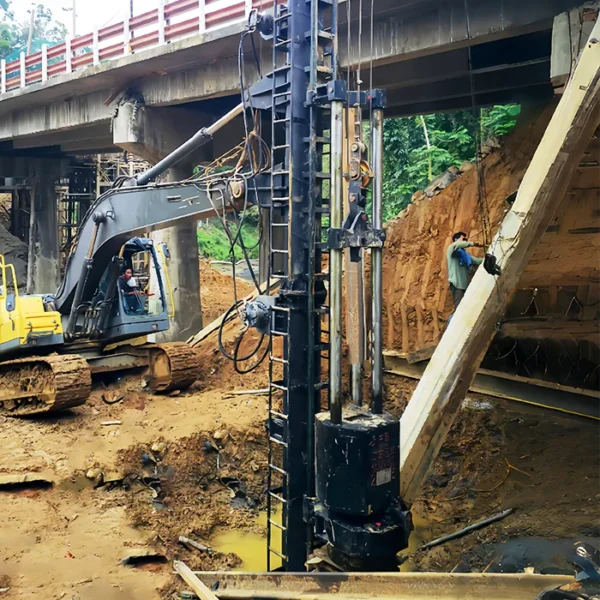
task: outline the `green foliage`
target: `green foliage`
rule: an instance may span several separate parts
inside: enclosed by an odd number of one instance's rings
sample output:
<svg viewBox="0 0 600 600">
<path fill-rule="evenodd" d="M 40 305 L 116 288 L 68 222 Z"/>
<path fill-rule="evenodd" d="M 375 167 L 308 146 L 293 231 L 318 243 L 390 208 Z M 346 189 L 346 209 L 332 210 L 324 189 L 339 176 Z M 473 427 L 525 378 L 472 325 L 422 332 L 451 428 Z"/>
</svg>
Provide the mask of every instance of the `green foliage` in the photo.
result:
<svg viewBox="0 0 600 600">
<path fill-rule="evenodd" d="M 22 51 L 26 51 L 30 25 L 30 16 L 22 22 L 16 21 L 12 11 L 10 0 L 0 0 L 0 14 L 0 58 L 4 58 L 9 61 L 17 59 Z M 43 44 L 53 45 L 64 40 L 67 32 L 65 25 L 55 19 L 50 9 L 39 3 L 30 9 L 35 11 L 32 40 L 32 53 L 39 51 Z"/>
<path fill-rule="evenodd" d="M 230 241 L 223 229 L 222 225 L 218 219 L 213 219 L 208 224 L 204 223 L 197 229 L 197 236 L 199 252 L 202 257 L 217 260 L 231 260 L 230 245 Z M 249 258 L 258 258 L 258 244 L 259 236 L 256 218 L 249 213 L 242 226 L 241 236 L 248 252 Z M 236 244 L 235 251 L 235 256 L 236 260 L 240 260 L 244 257 L 241 248 Z M 230 224 L 230 229 L 234 237 L 237 230 L 235 224 Z"/>
<path fill-rule="evenodd" d="M 491 108 L 482 109 L 482 115 L 481 119 L 484 138 L 486 133 L 489 135 L 502 136 L 510 132 L 515 125 L 517 119 L 521 111 L 521 105 L 507 105 L 505 106 L 495 106 Z"/>
<path fill-rule="evenodd" d="M 520 111 L 520 105 L 508 105 L 482 109 L 480 121 L 469 111 L 428 115 L 424 117 L 414 117 L 395 119 L 386 119 L 384 123 L 384 159 L 383 212 L 384 220 L 388 220 L 396 215 L 408 205 L 414 192 L 419 189 L 424 189 L 430 182 L 429 170 L 434 178 L 452 166 L 458 167 L 465 161 L 475 161 L 477 136 L 483 141 L 491 136 L 501 136 L 507 134 L 514 126 Z M 429 139 L 429 148 L 427 144 L 427 135 Z"/>
</svg>

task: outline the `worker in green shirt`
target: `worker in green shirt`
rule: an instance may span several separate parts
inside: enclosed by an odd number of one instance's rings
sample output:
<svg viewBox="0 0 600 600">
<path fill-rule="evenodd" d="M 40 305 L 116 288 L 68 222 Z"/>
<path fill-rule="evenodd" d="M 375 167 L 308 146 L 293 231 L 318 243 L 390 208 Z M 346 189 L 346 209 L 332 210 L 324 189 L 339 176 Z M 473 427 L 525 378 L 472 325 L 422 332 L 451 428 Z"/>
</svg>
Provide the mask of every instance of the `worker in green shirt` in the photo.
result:
<svg viewBox="0 0 600 600">
<path fill-rule="evenodd" d="M 464 295 L 469 282 L 469 272 L 473 266 L 478 267 L 483 261 L 483 259 L 472 256 L 465 249 L 469 247 L 483 247 L 480 244 L 468 241 L 466 232 L 457 232 L 452 237 L 452 241 L 447 250 L 448 276 L 451 291 L 455 309 L 458 307 Z"/>
</svg>

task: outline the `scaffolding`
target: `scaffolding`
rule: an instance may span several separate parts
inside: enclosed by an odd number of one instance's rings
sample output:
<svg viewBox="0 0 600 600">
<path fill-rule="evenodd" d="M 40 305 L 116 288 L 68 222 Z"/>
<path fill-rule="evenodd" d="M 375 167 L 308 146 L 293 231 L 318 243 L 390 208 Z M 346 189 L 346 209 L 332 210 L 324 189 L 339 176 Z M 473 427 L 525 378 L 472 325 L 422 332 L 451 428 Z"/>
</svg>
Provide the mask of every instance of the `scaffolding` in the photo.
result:
<svg viewBox="0 0 600 600">
<path fill-rule="evenodd" d="M 117 179 L 121 177 L 132 177 L 145 170 L 149 167 L 148 163 L 125 153 L 119 154 L 105 154 L 93 156 L 78 157 L 78 161 L 71 171 L 69 176 L 58 181 L 56 189 L 58 205 L 59 239 L 61 273 L 64 270 L 66 259 L 69 253 L 78 227 L 83 217 L 94 199 L 112 187 Z"/>
</svg>

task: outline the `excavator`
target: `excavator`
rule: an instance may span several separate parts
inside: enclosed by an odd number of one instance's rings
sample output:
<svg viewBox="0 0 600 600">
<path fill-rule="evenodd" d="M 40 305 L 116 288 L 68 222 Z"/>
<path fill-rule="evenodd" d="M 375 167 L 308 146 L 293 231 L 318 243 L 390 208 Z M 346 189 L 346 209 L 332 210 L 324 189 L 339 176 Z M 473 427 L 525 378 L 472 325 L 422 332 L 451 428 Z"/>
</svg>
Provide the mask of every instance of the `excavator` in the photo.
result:
<svg viewBox="0 0 600 600">
<path fill-rule="evenodd" d="M 242 112 L 241 104 L 210 126 L 203 129 L 149 170 L 135 177 L 117 180 L 112 188 L 96 199 L 81 222 L 58 290 L 53 294 L 20 295 L 14 267 L 0 258 L 0 413 L 11 416 L 26 416 L 63 410 L 83 404 L 91 393 L 91 375 L 146 367 L 149 388 L 156 393 L 188 388 L 199 376 L 200 366 L 194 350 L 184 342 L 130 344 L 126 341 L 169 330 L 170 320 L 167 298 L 170 288 L 161 249 L 156 247 L 152 240 L 141 236 L 188 219 L 199 220 L 226 213 L 244 188 L 244 178 L 239 176 L 230 179 L 221 175 L 194 179 L 179 183 L 154 183 L 155 179 L 188 154 L 211 140 L 214 133 Z M 122 274 L 133 267 L 136 259 L 143 259 L 150 266 L 154 296 L 128 287 Z"/>
</svg>

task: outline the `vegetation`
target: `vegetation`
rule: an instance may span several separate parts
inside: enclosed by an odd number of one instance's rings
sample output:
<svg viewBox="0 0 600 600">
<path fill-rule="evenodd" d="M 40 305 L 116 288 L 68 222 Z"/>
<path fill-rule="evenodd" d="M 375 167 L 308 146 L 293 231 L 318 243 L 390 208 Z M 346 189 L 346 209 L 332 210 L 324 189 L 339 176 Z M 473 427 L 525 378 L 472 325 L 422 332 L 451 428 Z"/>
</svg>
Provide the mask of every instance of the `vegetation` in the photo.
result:
<svg viewBox="0 0 600 600">
<path fill-rule="evenodd" d="M 26 51 L 29 35 L 31 10 L 34 10 L 34 17 L 31 49 L 33 53 L 40 50 L 43 44 L 54 44 L 64 40 L 67 32 L 65 25 L 55 19 L 51 10 L 40 3 L 31 7 L 29 14 L 29 18 L 21 22 L 17 21 L 11 8 L 12 0 L 0 0 L 0 58 L 4 58 L 9 61 L 17 59 L 22 51 Z"/>
<path fill-rule="evenodd" d="M 475 161 L 477 139 L 485 140 L 491 136 L 502 136 L 509 132 L 514 126 L 520 111 L 520 105 L 505 105 L 481 110 L 481 119 L 476 119 L 471 111 L 464 111 L 398 119 L 387 119 L 384 124 L 384 173 L 383 192 L 384 220 L 391 219 L 407 206 L 413 193 L 419 189 L 424 189 L 432 179 L 452 166 L 458 167 L 465 161 Z"/>
<path fill-rule="evenodd" d="M 383 216 L 385 221 L 394 217 L 410 203 L 412 195 L 417 189 L 423 189 L 437 176 L 452 166 L 459 167 L 464 161 L 475 161 L 477 143 L 485 142 L 488 138 L 506 135 L 515 125 L 521 109 L 520 105 L 504 105 L 481 110 L 481 118 L 475 118 L 471 111 L 465 111 L 395 119 L 386 119 L 384 123 L 384 148 Z M 220 223 L 216 220 L 198 229 L 198 242 L 201 255 L 217 260 L 230 260 L 230 243 Z M 258 227 L 256 209 L 252 209 L 247 215 L 242 231 L 244 242 L 252 258 L 258 257 Z M 237 261 L 243 257 L 241 249 L 236 247 L 235 256 Z M 232 232 L 236 231 L 235 225 L 231 225 Z"/>
<path fill-rule="evenodd" d="M 231 260 L 231 246 L 230 241 L 225 232 L 222 223 L 217 219 L 213 219 L 207 223 L 203 222 L 198 228 L 197 235 L 200 257 L 209 258 L 215 260 Z M 259 250 L 258 246 L 259 238 L 258 222 L 254 219 L 247 219 L 242 226 L 241 237 L 246 248 L 250 258 L 258 258 Z M 235 261 L 243 259 L 243 253 L 241 248 L 238 243 L 235 248 Z M 237 230 L 237 226 L 232 223 L 229 226 L 232 235 L 235 237 Z"/>
</svg>

